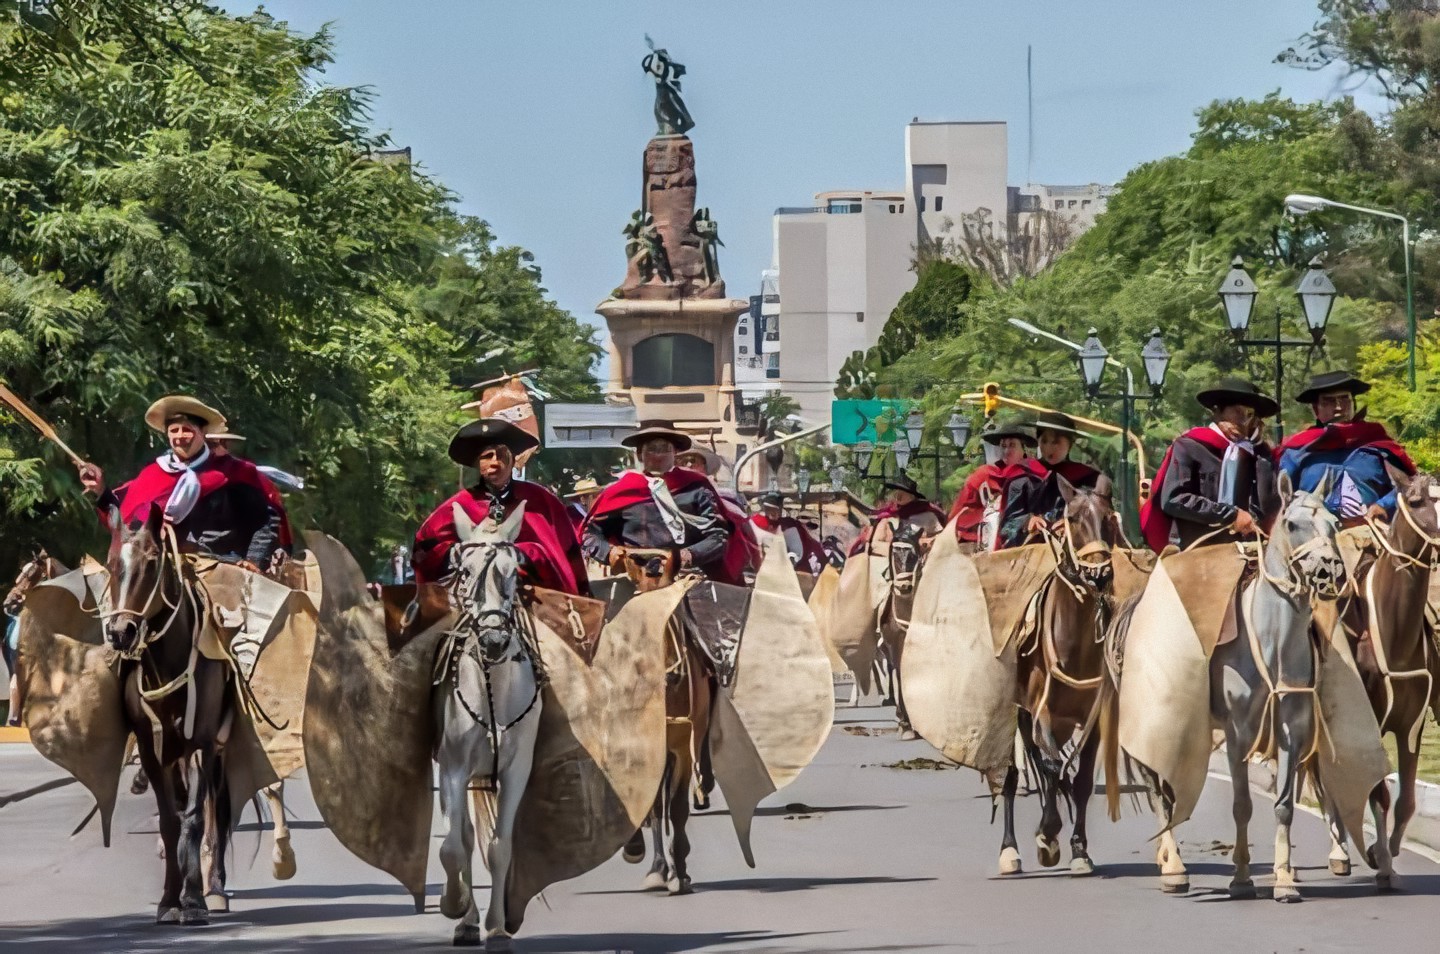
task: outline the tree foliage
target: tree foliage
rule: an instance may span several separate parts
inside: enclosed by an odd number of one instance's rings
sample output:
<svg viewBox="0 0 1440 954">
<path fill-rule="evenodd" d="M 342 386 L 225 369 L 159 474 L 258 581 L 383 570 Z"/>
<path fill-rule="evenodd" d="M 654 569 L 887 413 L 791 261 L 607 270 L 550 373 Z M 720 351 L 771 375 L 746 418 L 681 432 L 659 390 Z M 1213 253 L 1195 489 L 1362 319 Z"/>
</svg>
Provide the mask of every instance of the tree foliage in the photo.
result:
<svg viewBox="0 0 1440 954">
<path fill-rule="evenodd" d="M 316 74 L 332 56 L 329 34 L 297 35 L 262 12 L 235 18 L 191 1 L 72 0 L 62 4 L 8 4 L 0 23 L 0 374 L 78 449 L 122 480 L 160 448 L 139 422 L 145 407 L 162 393 L 190 392 L 221 407 L 256 458 L 306 475 L 308 489 L 290 502 L 298 523 L 331 531 L 363 554 L 403 538 L 456 477 L 443 451 L 488 342 L 507 350 L 507 361 L 539 363 L 557 394 L 593 394 L 586 372 L 597 351 L 589 331 L 547 300 L 528 252 L 498 245 L 485 223 L 455 214 L 451 195 L 420 168 L 384 155 L 388 141 L 368 127 L 366 92 L 319 84 Z M 93 538 L 94 521 L 63 458 L 7 413 L 0 431 L 0 558 L 40 540 L 72 557 Z"/>
</svg>

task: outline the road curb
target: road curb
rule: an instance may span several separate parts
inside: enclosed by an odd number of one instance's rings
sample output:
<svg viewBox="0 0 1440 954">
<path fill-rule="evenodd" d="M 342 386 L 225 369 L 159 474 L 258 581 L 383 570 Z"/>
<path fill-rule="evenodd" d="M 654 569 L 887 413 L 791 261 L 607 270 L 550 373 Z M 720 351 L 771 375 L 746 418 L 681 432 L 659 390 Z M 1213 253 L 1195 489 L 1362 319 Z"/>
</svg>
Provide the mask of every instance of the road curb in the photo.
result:
<svg viewBox="0 0 1440 954">
<path fill-rule="evenodd" d="M 24 727 L 18 727 L 0 726 L 0 744 L 11 743 L 18 743 L 31 744 L 31 739 L 28 728 Z"/>
</svg>

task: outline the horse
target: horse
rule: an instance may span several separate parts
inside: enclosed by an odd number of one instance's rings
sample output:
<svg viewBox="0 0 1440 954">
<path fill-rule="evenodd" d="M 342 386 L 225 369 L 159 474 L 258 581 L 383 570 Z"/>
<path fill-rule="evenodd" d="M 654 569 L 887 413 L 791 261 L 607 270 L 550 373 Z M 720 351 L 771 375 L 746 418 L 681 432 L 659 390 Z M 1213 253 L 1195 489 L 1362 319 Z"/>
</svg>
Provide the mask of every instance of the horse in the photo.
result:
<svg viewBox="0 0 1440 954">
<path fill-rule="evenodd" d="M 157 909 L 156 924 L 206 925 L 211 910 L 227 910 L 223 886 L 232 812 L 225 778 L 223 746 L 233 720 L 235 702 L 229 664 L 200 655 L 197 643 L 203 618 L 195 577 L 180 551 L 174 531 L 164 520 L 160 508 L 152 507 L 146 519 L 134 528 L 123 525 L 117 507 L 111 510 L 112 545 L 108 559 L 108 609 L 102 613 L 106 642 L 119 654 L 118 679 L 122 687 L 125 720 L 135 736 L 143 768 L 156 797 L 165 867 L 164 889 Z M 211 871 L 202 863 L 202 842 L 208 826 L 215 832 Z"/>
<path fill-rule="evenodd" d="M 21 568 L 3 601 L 3 611 L 6 616 L 17 617 L 22 613 L 26 594 L 38 584 L 55 578 L 66 572 L 67 568 L 41 548 Z M 23 680 L 20 676 L 18 649 L 12 653 L 7 642 L 5 658 L 10 673 L 9 694 L 9 722 L 18 725 L 23 706 Z"/>
<path fill-rule="evenodd" d="M 1397 516 L 1388 530 L 1374 526 L 1378 555 L 1355 589 L 1360 591 L 1340 601 L 1340 618 L 1382 734 L 1391 733 L 1396 741 L 1398 790 L 1392 823 L 1389 786 L 1382 782 L 1369 799 L 1379 841 L 1389 835 L 1388 850 L 1392 857 L 1399 854 L 1407 826 L 1415 811 L 1418 755 L 1425 721 L 1425 712 L 1434 691 L 1437 662 L 1426 617 L 1430 579 L 1440 557 L 1440 479 L 1428 474 L 1410 477 L 1395 469 L 1390 473 L 1397 490 Z M 1332 823 L 1331 873 L 1342 876 L 1350 874 L 1351 866 L 1343 828 Z M 1374 868 L 1376 853 L 1373 845 L 1366 854 Z"/>
<path fill-rule="evenodd" d="M 889 670 L 886 695 L 893 696 L 900 739 L 908 741 L 919 738 L 910 724 L 905 706 L 900 672 L 906 631 L 909 625 L 916 584 L 921 565 L 920 539 L 923 531 L 918 525 L 905 521 L 897 521 L 890 539 L 887 564 L 888 596 L 879 614 L 881 649 Z"/>
<path fill-rule="evenodd" d="M 1275 812 L 1276 819 L 1274 899 L 1283 903 L 1301 901 L 1292 864 L 1290 833 L 1302 770 L 1316 754 L 1319 745 L 1318 696 L 1319 650 L 1312 638 L 1312 599 L 1335 599 L 1346 585 L 1347 571 L 1336 545 L 1337 522 L 1324 505 L 1329 479 L 1313 492 L 1295 491 L 1287 474 L 1281 474 L 1278 483 L 1282 511 L 1259 557 L 1258 574 L 1238 588 L 1233 597 L 1237 637 L 1216 647 L 1208 663 L 1210 717 L 1223 730 L 1233 790 L 1232 813 L 1236 828 L 1230 898 L 1249 899 L 1257 895 L 1251 875 L 1248 830 L 1252 807 L 1248 762 L 1256 755 L 1277 760 Z M 1172 796 L 1155 773 L 1142 766 L 1152 805 L 1163 827 L 1156 853 L 1166 893 L 1188 892 L 1188 877 L 1171 824 Z M 1105 732 L 1107 771 L 1118 762 L 1116 733 Z M 1378 881 L 1388 883 L 1391 864 L 1382 839 Z M 1111 814 L 1118 813 L 1118 786 L 1108 784 Z"/>
<path fill-rule="evenodd" d="M 485 919 L 483 944 L 487 951 L 510 951 L 512 942 L 506 931 L 506 896 L 516 818 L 531 773 L 542 707 L 538 645 L 526 635 L 518 591 L 522 555 L 515 544 L 525 512 L 523 503 L 501 525 L 487 519 L 477 526 L 457 504 L 453 507 L 459 541 L 452 550 L 453 573 L 449 585 L 450 600 L 460 613 L 443 661 L 443 674 L 431 701 L 437 732 L 440 807 L 449 827 L 439 852 L 447 878 L 440 902 L 441 914 L 460 921 L 454 932 L 455 946 L 480 946 L 482 941 L 472 873 L 472 858 L 479 828 L 483 862 L 491 874 L 490 900 Z M 474 797 L 475 821 L 470 814 L 471 792 Z"/>
<path fill-rule="evenodd" d="M 1118 522 L 1110 501 L 1108 480 L 1102 478 L 1094 490 L 1077 488 L 1057 475 L 1064 506 L 1061 533 L 1047 537 L 1056 552 L 1056 567 L 1036 595 L 1035 628 L 1018 649 L 1016 695 L 1019 735 L 1026 763 L 1038 782 L 1042 813 L 1036 836 L 1039 865 L 1052 868 L 1060 861 L 1061 797 L 1072 805 L 1071 873 L 1078 876 L 1094 874 L 1095 867 L 1088 854 L 1087 809 L 1093 790 L 1099 736 L 1093 731 L 1100 709 L 1104 669 L 1103 639 L 1112 609 L 1112 553 L 1118 538 Z M 1003 781 L 1004 829 L 999 865 L 1001 875 L 1018 874 L 1023 869 L 1014 831 L 1014 811 L 1020 768 L 1012 763 Z"/>
</svg>

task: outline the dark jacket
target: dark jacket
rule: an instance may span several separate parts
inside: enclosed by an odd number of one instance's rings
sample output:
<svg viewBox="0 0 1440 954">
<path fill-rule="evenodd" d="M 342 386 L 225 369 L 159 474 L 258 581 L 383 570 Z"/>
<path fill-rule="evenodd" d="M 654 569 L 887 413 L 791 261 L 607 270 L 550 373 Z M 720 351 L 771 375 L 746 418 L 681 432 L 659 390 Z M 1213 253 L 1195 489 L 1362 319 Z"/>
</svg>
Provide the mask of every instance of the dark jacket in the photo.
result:
<svg viewBox="0 0 1440 954">
<path fill-rule="evenodd" d="M 598 506 L 584 526 L 582 547 L 587 556 L 603 565 L 608 563 L 611 546 L 616 544 L 628 547 L 670 549 L 678 547 L 662 519 L 658 505 L 650 498 L 604 512 Z M 678 491 L 671 491 L 678 509 L 691 518 L 685 522 L 684 541 L 678 546 L 690 549 L 694 565 L 703 567 L 723 557 L 730 534 L 728 523 L 721 516 L 719 502 L 707 482 L 698 482 Z"/>
<path fill-rule="evenodd" d="M 1279 505 L 1272 449 L 1263 442 L 1255 443 L 1253 456 L 1245 454 L 1238 458 L 1233 502 L 1220 500 L 1223 451 L 1188 436 L 1180 436 L 1173 444 L 1161 485 L 1156 491 L 1161 509 L 1172 521 L 1171 539 L 1176 539 L 1183 550 L 1200 538 L 1232 523 L 1239 509 L 1246 509 L 1261 527 L 1267 527 L 1278 511 Z M 1211 537 L 1212 542 L 1232 542 L 1236 537 L 1227 533 Z"/>
<path fill-rule="evenodd" d="M 1094 489 L 1103 474 L 1093 467 L 1067 459 L 1052 467 L 1038 458 L 1028 458 L 1007 469 L 1002 475 L 1004 499 L 1001 522 L 999 548 L 1005 549 L 1026 543 L 1026 526 L 1031 516 L 1043 516 L 1049 523 L 1058 520 L 1064 512 L 1064 500 L 1055 476 L 1060 475 L 1077 488 Z"/>
</svg>

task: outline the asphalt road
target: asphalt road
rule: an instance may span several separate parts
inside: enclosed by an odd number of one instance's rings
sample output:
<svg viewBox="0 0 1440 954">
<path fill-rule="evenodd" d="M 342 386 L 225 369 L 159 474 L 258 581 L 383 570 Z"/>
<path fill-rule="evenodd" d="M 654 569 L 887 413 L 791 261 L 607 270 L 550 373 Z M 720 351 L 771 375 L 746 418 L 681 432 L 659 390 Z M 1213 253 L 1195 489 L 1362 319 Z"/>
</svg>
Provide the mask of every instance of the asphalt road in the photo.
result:
<svg viewBox="0 0 1440 954">
<path fill-rule="evenodd" d="M 1101 870 L 1094 878 L 1072 879 L 1065 867 L 1041 873 L 1034 862 L 1035 798 L 1024 799 L 1018 813 L 1026 875 L 1001 880 L 995 873 L 1000 834 L 978 776 L 968 771 L 893 768 L 901 760 L 934 755 L 924 742 L 899 743 L 883 709 L 841 709 L 836 728 L 814 764 L 756 818 L 757 870 L 745 868 L 723 809 L 693 819 L 695 895 L 674 899 L 637 890 L 645 869 L 614 860 L 583 877 L 553 888 L 531 910 L 516 950 L 524 952 L 657 952 L 1106 951 L 1432 951 L 1440 928 L 1440 865 L 1409 851 L 1400 859 L 1401 891 L 1378 897 L 1360 865 L 1350 878 L 1333 878 L 1325 869 L 1328 846 L 1320 821 L 1306 814 L 1296 822 L 1296 859 L 1308 903 L 1286 907 L 1267 900 L 1274 817 L 1260 799 L 1251 831 L 1260 900 L 1229 901 L 1229 783 L 1212 779 L 1194 819 L 1179 831 L 1193 880 L 1188 897 L 1161 895 L 1149 843 L 1153 819 L 1134 812 L 1114 826 L 1097 813 L 1090 850 Z M 24 744 L 0 747 L 0 948 L 45 951 L 386 951 L 449 948 L 452 926 L 434 907 L 442 875 L 432 854 L 429 908 L 418 916 L 398 884 L 349 855 L 325 830 L 303 785 L 291 785 L 290 799 L 299 872 L 289 883 L 270 877 L 269 847 L 247 811 L 232 868 L 233 909 L 205 928 L 158 927 L 151 924 L 161 876 L 151 798 L 121 795 L 113 848 L 103 849 L 97 825 L 68 837 L 89 807 L 88 796 Z"/>
</svg>

